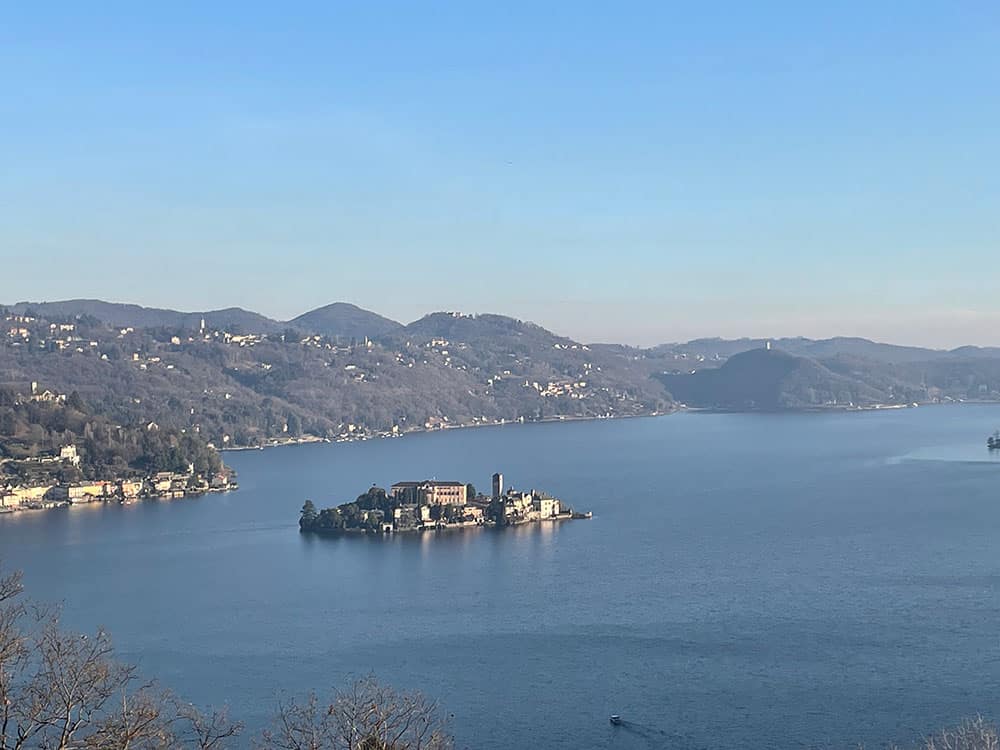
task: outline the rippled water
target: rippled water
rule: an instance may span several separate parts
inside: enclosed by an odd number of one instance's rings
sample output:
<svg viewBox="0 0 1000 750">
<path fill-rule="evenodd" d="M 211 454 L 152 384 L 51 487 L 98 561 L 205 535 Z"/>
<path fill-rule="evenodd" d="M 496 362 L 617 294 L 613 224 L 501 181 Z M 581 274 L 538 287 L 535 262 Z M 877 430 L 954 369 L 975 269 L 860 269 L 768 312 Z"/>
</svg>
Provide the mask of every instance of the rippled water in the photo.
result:
<svg viewBox="0 0 1000 750">
<path fill-rule="evenodd" d="M 0 518 L 0 553 L 7 566 L 22 568 L 35 598 L 64 601 L 66 622 L 77 628 L 109 627 L 123 654 L 194 702 L 230 702 L 233 712 L 259 727 L 280 696 L 335 685 L 371 671 L 400 687 L 423 689 L 448 707 L 462 748 L 843 747 L 905 740 L 975 712 L 1000 717 L 1000 465 L 986 453 L 984 438 L 1000 424 L 1000 407 L 958 406 L 855 414 L 754 415 L 688 414 L 663 418 L 465 430 L 368 443 L 302 446 L 227 455 L 240 474 L 240 492 L 192 500 L 78 508 Z M 514 486 L 546 489 L 595 515 L 587 522 L 386 539 L 313 539 L 297 534 L 297 511 L 308 496 L 320 505 L 347 500 L 371 485 L 430 476 L 468 480 L 485 489 L 498 468 Z M 622 714 L 625 726 L 610 727 L 610 713 Z"/>
</svg>

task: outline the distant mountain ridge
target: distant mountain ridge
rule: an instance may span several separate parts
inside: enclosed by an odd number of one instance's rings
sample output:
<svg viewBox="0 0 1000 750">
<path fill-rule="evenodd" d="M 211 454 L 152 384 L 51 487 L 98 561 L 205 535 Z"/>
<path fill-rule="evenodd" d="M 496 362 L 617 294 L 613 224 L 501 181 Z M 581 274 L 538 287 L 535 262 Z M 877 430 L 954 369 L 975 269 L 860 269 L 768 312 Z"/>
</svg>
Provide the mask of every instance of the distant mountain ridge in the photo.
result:
<svg viewBox="0 0 1000 750">
<path fill-rule="evenodd" d="M 108 302 L 91 298 L 48 302 L 19 302 L 8 307 L 11 311 L 21 315 L 30 310 L 45 318 L 62 317 L 90 316 L 110 325 L 121 327 L 150 328 L 168 327 L 172 328 L 197 329 L 203 319 L 208 326 L 215 328 L 232 328 L 269 333 L 280 331 L 284 324 L 254 312 L 239 308 L 231 308 L 198 312 L 183 312 L 170 309 L 145 307 L 133 304 Z"/>
<path fill-rule="evenodd" d="M 656 349 L 664 348 L 674 352 L 711 358 L 726 358 L 748 351 L 761 349 L 770 341 L 774 348 L 791 354 L 819 359 L 841 355 L 855 356 L 887 363 L 904 363 L 962 358 L 1000 358 L 1000 347 L 986 347 L 964 346 L 949 350 L 944 350 L 882 343 L 859 337 L 836 337 L 820 340 L 801 337 L 773 339 L 757 338 L 726 339 L 716 338 L 695 339 L 684 343 L 664 345 Z"/>
<path fill-rule="evenodd" d="M 290 323 L 271 322 L 282 335 L 237 335 L 209 324 L 202 336 L 194 322 L 202 313 L 178 313 L 76 301 L 56 307 L 32 306 L 34 320 L 11 319 L 0 337 L 0 385 L 24 395 L 35 381 L 56 393 L 78 393 L 98 411 L 117 423 L 161 426 L 197 432 L 216 445 L 254 445 L 309 436 L 330 439 L 351 439 L 462 425 L 657 414 L 673 408 L 661 383 L 653 376 L 671 364 L 671 357 L 636 357 L 632 351 L 613 347 L 590 348 L 530 323 L 498 315 L 432 314 L 404 327 L 349 305 L 332 305 L 295 323 L 346 335 L 348 321 L 360 326 L 350 340 L 283 335 Z M 375 324 L 391 331 L 362 341 Z M 188 330 L 176 331 L 170 326 L 188 321 Z M 111 326 L 96 315 L 117 321 Z"/>
<path fill-rule="evenodd" d="M 273 319 L 255 312 L 236 307 L 217 310 L 188 312 L 91 299 L 77 299 L 49 302 L 19 302 L 9 306 L 10 311 L 20 314 L 30 310 L 45 318 L 90 316 L 110 325 L 121 327 L 197 329 L 203 320 L 209 328 L 243 332 L 274 333 L 290 328 L 303 332 L 333 337 L 361 338 L 378 336 L 402 328 L 402 324 L 348 303 L 337 302 L 305 313 L 287 322 Z"/>
<path fill-rule="evenodd" d="M 455 339 L 466 341 L 479 341 L 494 337 L 518 339 L 548 346 L 559 344 L 574 344 L 573 340 L 558 335 L 536 324 L 503 315 L 490 313 L 474 314 L 451 312 L 433 312 L 401 328 L 398 334 L 419 340 L 432 338 Z"/>
<path fill-rule="evenodd" d="M 16 304 L 13 313 L 36 312 L 37 321 L 11 320 L 0 336 L 0 382 L 23 392 L 35 381 L 62 394 L 76 391 L 99 411 L 120 424 L 156 424 L 197 432 L 217 444 L 252 445 L 304 435 L 344 439 L 447 426 L 558 419 L 662 414 L 682 405 L 737 410 L 776 410 L 850 407 L 973 400 L 1000 401 L 1000 349 L 965 347 L 947 352 L 877 343 L 861 338 L 779 339 L 767 350 L 765 339 L 708 339 L 650 348 L 581 343 L 535 324 L 503 315 L 436 312 L 405 325 L 347 303 L 333 303 L 283 323 L 239 308 L 201 312 L 183 312 L 89 300 Z M 202 318 L 208 335 L 196 333 Z M 76 321 L 71 330 L 55 324 Z"/>
<path fill-rule="evenodd" d="M 92 299 L 75 299 L 49 302 L 19 302 L 6 307 L 17 314 L 33 309 L 44 317 L 69 317 L 89 315 L 111 325 L 141 328 L 170 327 L 196 329 L 203 318 L 210 328 L 238 328 L 245 332 L 275 333 L 291 328 L 304 332 L 334 337 L 360 338 L 364 337 L 377 338 L 407 333 L 418 337 L 429 334 L 446 337 L 459 333 L 485 335 L 487 328 L 497 332 L 509 326 L 506 320 L 521 325 L 521 336 L 532 327 L 562 341 L 571 341 L 534 324 L 499 314 L 469 314 L 449 312 L 433 312 L 407 325 L 350 303 L 336 302 L 308 311 L 288 321 L 280 321 L 246 309 L 236 307 L 198 312 L 188 312 Z M 663 344 L 642 351 L 695 356 L 723 360 L 740 353 L 762 348 L 769 340 L 776 349 L 792 354 L 819 359 L 841 355 L 855 356 L 887 363 L 907 363 L 957 359 L 1000 359 L 1000 347 L 962 346 L 949 350 L 890 344 L 859 337 L 836 337 L 824 339 L 786 337 L 773 339 L 761 338 L 700 338 L 684 342 Z"/>
<path fill-rule="evenodd" d="M 900 383 L 880 378 L 880 369 L 859 368 L 860 359 L 852 362 L 854 369 L 837 372 L 821 361 L 775 349 L 758 348 L 732 355 L 721 367 L 705 369 L 683 374 L 661 375 L 662 382 L 675 399 L 690 406 L 739 410 L 763 410 L 768 411 L 825 407 L 849 407 L 910 404 L 915 400 L 914 392 Z"/>
</svg>

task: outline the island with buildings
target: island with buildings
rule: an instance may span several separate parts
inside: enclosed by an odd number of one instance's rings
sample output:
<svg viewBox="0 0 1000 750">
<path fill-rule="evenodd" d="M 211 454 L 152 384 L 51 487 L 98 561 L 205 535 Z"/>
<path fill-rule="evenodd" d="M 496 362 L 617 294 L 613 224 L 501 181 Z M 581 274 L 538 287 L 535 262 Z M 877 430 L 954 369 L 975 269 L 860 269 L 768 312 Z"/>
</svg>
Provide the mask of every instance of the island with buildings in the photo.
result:
<svg viewBox="0 0 1000 750">
<path fill-rule="evenodd" d="M 320 510 L 308 499 L 303 506 L 299 520 L 300 532 L 322 534 L 359 533 L 382 534 L 468 528 L 485 526 L 500 527 L 536 522 L 591 518 L 591 513 L 578 513 L 558 499 L 538 490 L 521 491 L 505 487 L 502 473 L 493 474 L 491 495 L 479 494 L 473 485 L 456 481 L 425 480 L 397 482 L 388 490 L 374 486 L 351 502 Z"/>
</svg>

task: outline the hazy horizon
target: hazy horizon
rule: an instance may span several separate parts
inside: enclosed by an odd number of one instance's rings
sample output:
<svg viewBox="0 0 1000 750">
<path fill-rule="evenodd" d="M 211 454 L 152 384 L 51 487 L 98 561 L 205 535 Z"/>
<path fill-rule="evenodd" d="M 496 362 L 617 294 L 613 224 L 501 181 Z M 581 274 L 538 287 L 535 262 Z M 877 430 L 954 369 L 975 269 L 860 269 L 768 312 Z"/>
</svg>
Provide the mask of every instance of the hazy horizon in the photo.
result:
<svg viewBox="0 0 1000 750">
<path fill-rule="evenodd" d="M 997 342 L 1000 301 L 983 278 L 999 250 L 1000 176 L 988 154 L 1000 152 L 1000 98 L 987 94 L 1000 86 L 1000 7 L 993 3 L 924 3 L 899 10 L 862 3 L 731 5 L 722 8 L 641 3 L 615 10 L 579 4 L 408 7 L 301 4 L 296 11 L 223 2 L 201 7 L 131 5 L 11 7 L 0 30 L 0 80 L 8 94 L 0 103 L 0 203 L 5 295 L 41 299 L 97 297 L 175 308 L 242 306 L 282 319 L 341 298 L 404 321 L 436 309 L 501 311 L 580 339 L 646 344 L 714 335 L 847 335 L 940 348 Z"/>
<path fill-rule="evenodd" d="M 742 332 L 738 323 L 723 325 L 721 330 L 730 332 L 711 331 L 660 339 L 644 339 L 626 335 L 616 338 L 598 338 L 576 335 L 572 330 L 564 330 L 544 320 L 521 316 L 501 309 L 426 309 L 413 316 L 395 316 L 372 304 L 354 300 L 333 300 L 285 315 L 272 314 L 251 304 L 217 304 L 180 307 L 168 304 L 152 304 L 143 301 L 103 298 L 89 296 L 68 298 L 0 300 L 0 307 L 21 304 L 40 304 L 81 300 L 93 300 L 110 303 L 171 310 L 184 313 L 209 312 L 233 308 L 240 308 L 280 322 L 287 322 L 302 314 L 335 303 L 346 303 L 391 319 L 404 325 L 436 312 L 454 312 L 479 315 L 494 314 L 516 318 L 539 325 L 553 332 L 587 344 L 605 343 L 649 347 L 665 344 L 682 343 L 698 339 L 718 338 L 727 340 L 746 339 L 776 339 L 801 337 L 820 340 L 839 337 L 868 339 L 880 343 L 944 350 L 949 350 L 965 346 L 996 346 L 989 342 L 964 341 L 958 342 L 945 341 L 938 344 L 896 340 L 863 333 L 839 330 L 827 334 L 811 335 L 796 329 L 778 325 L 766 332 Z"/>
</svg>

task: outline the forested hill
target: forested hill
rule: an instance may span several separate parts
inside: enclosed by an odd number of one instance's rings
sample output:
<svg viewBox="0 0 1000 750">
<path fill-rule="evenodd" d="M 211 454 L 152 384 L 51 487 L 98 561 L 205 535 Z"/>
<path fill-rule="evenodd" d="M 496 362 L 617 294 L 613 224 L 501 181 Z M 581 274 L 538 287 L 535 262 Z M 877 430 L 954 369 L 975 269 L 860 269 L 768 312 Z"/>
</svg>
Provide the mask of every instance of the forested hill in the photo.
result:
<svg viewBox="0 0 1000 750">
<path fill-rule="evenodd" d="M 36 315 L 7 314 L 7 333 L 0 343 L 0 382 L 24 388 L 33 380 L 62 393 L 77 391 L 102 414 L 124 423 L 147 421 L 198 433 L 219 446 L 250 445 L 307 435 L 329 438 L 351 438 L 460 425 L 567 418 L 642 415 L 671 409 L 669 394 L 654 376 L 673 361 L 624 347 L 589 348 L 534 325 L 499 316 L 434 316 L 373 340 L 326 336 L 295 331 L 236 333 L 224 329 L 174 326 L 138 327 L 108 326 L 90 315 L 42 317 L 38 310 L 26 310 Z"/>
<path fill-rule="evenodd" d="M 769 352 L 750 341 L 705 340 L 645 349 L 612 344 L 583 344 L 534 324 L 500 315 L 431 314 L 405 326 L 354 306 L 334 304 L 296 319 L 308 331 L 246 311 L 179 313 L 116 305 L 67 302 L 0 310 L 0 381 L 24 392 L 34 380 L 63 395 L 76 391 L 95 412 L 121 425 L 155 422 L 166 428 L 192 432 L 221 447 L 259 445 L 272 441 L 310 436 L 335 439 L 387 435 L 451 426 L 572 418 L 644 415 L 669 411 L 681 404 L 738 409 L 789 409 L 976 399 L 1000 400 L 1000 357 L 995 350 L 968 347 L 947 352 L 890 346 L 860 339 L 784 339 Z M 787 343 L 794 351 L 779 351 Z"/>
<path fill-rule="evenodd" d="M 154 423 L 122 425 L 94 413 L 76 391 L 64 397 L 44 390 L 37 394 L 4 387 L 0 389 L 0 484 L 37 481 L 40 477 L 54 473 L 51 479 L 64 483 L 88 479 L 126 478 L 130 476 L 147 476 L 159 471 L 184 473 L 191 470 L 201 475 L 209 476 L 221 470 L 222 464 L 218 454 L 197 434 L 160 426 Z M 45 461 L 46 457 L 57 456 L 68 445 L 77 449 L 78 463 Z"/>
<path fill-rule="evenodd" d="M 864 406 L 878 404 L 911 404 L 917 394 L 897 385 L 868 382 L 868 378 L 837 373 L 815 360 L 772 349 L 755 349 L 734 355 L 720 367 L 687 374 L 665 375 L 663 381 L 674 397 L 691 406 L 736 409 L 778 410 L 824 406 Z"/>
<path fill-rule="evenodd" d="M 796 337 L 772 339 L 723 339 L 717 338 L 697 339 L 678 344 L 667 344 L 655 349 L 695 357 L 701 357 L 711 360 L 725 359 L 734 355 L 764 347 L 769 341 L 774 348 L 794 355 L 819 359 L 841 356 L 854 357 L 885 363 L 899 364 L 938 361 L 963 361 L 973 359 L 1000 359 L 1000 348 L 967 346 L 947 350 L 889 344 L 856 337 L 837 337 L 825 339 Z"/>
<path fill-rule="evenodd" d="M 922 361 L 885 362 L 846 354 L 817 358 L 799 356 L 773 348 L 751 350 L 733 355 L 720 364 L 707 361 L 695 362 L 700 366 L 685 370 L 676 369 L 658 376 L 675 399 L 689 406 L 742 410 L 749 409 L 775 410 L 784 409 L 863 407 L 949 401 L 1000 401 L 1000 358 L 953 355 Z"/>
<path fill-rule="evenodd" d="M 15 314 L 48 319 L 68 320 L 84 317 L 115 327 L 152 328 L 170 328 L 191 331 L 199 330 L 202 322 L 211 330 L 224 330 L 234 334 L 257 333 L 275 333 L 293 330 L 297 333 L 306 333 L 345 338 L 373 338 L 401 328 L 401 324 L 377 314 L 347 303 L 338 302 L 307 312 L 288 321 L 275 320 L 255 312 L 236 307 L 223 309 L 189 312 L 88 299 L 78 299 L 50 302 L 20 302 L 10 306 L 9 310 Z"/>
<path fill-rule="evenodd" d="M 294 329 L 336 338 L 375 338 L 401 329 L 403 324 L 348 303 L 337 302 L 305 313 L 289 321 L 288 326 Z"/>
<path fill-rule="evenodd" d="M 153 328 L 164 327 L 192 330 L 197 330 L 203 320 L 207 326 L 234 331 L 256 331 L 267 333 L 282 330 L 285 326 L 281 323 L 254 312 L 238 308 L 231 308 L 198 312 L 183 312 L 167 309 L 143 307 L 138 305 L 106 302 L 100 300 L 80 299 L 51 302 L 33 303 L 23 302 L 10 306 L 10 311 L 16 314 L 62 321 L 85 317 L 115 327 Z"/>
</svg>

